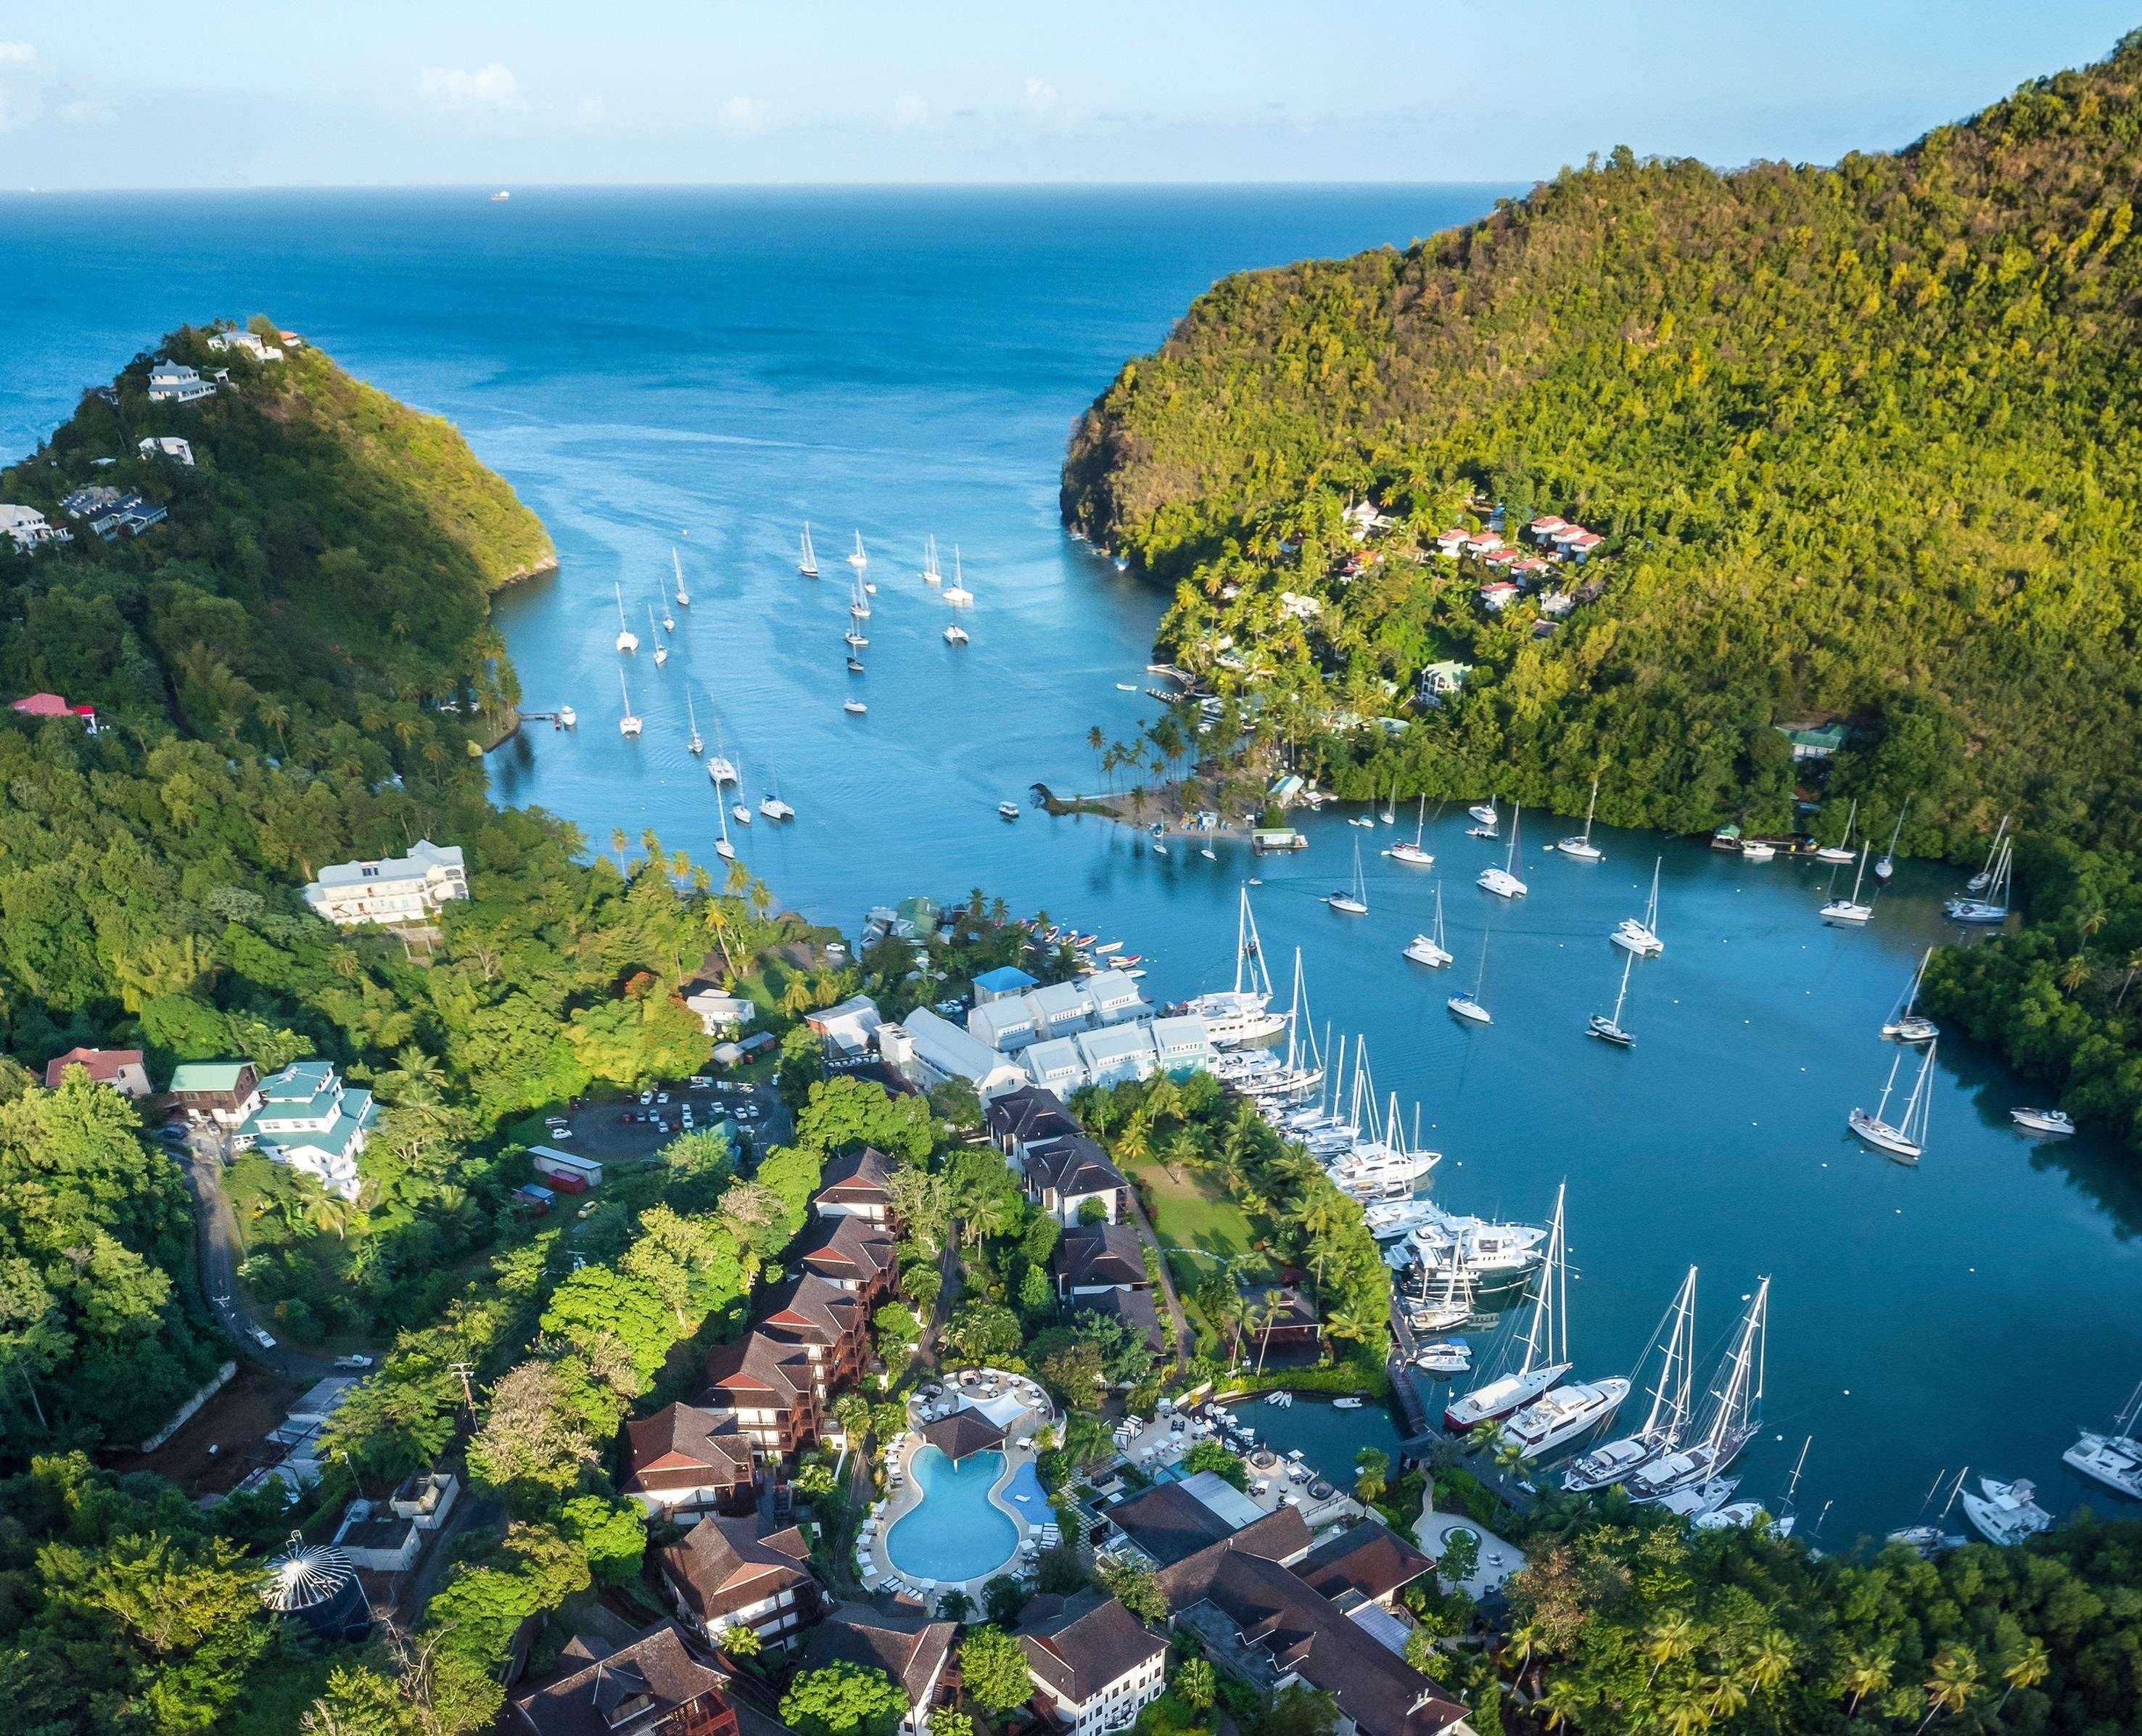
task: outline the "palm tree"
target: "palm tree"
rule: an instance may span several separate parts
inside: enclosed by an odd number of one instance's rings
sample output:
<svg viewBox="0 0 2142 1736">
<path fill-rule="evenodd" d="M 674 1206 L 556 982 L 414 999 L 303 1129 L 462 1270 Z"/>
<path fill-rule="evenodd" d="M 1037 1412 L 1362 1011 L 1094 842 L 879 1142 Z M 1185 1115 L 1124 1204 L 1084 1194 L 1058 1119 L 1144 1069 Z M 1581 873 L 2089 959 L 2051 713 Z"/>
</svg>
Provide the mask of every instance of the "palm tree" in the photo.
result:
<svg viewBox="0 0 2142 1736">
<path fill-rule="evenodd" d="M 1796 1658 L 1794 1645 L 1787 1635 L 1773 1628 L 1761 1633 L 1745 1659 L 1745 1672 L 1749 1680 L 1759 1689 L 1766 1693 L 1777 1688 L 1790 1672 Z"/>
<path fill-rule="evenodd" d="M 1503 1649 L 1503 1656 L 1511 1661 L 1513 1686 L 1523 1690 L 1526 1672 L 1537 1659 L 1542 1649 L 1542 1636 L 1537 1625 L 1528 1621 L 1519 1625 L 1511 1632 Z"/>
<path fill-rule="evenodd" d="M 1175 1675 L 1174 1687 L 1180 1697 L 1194 1709 L 1201 1713 L 1212 1707 L 1217 1696 L 1217 1684 L 1212 1664 L 1203 1658 L 1192 1658 L 1184 1663 Z"/>
<path fill-rule="evenodd" d="M 1745 1709 L 1750 1698 L 1748 1689 L 1740 1679 L 1730 1671 L 1705 1678 L 1701 1685 L 1708 1698 L 1708 1709 L 1712 1718 L 1722 1721 L 1731 1719 Z"/>
<path fill-rule="evenodd" d="M 2020 1653 L 2001 1672 L 2006 1687 L 1994 1711 L 1996 1719 L 2016 1689 L 2034 1688 L 2045 1679 L 2050 1673 L 2050 1658 L 2043 1642 L 2034 1637 L 2027 1640 Z"/>
<path fill-rule="evenodd" d="M 1694 1736 L 1714 1721 L 1707 1703 L 1695 1687 L 1676 1687 L 1662 1699 L 1659 1709 L 1660 1722 L 1670 1736 Z"/>
<path fill-rule="evenodd" d="M 2137 974 L 2142 972 L 2142 947 L 2131 950 L 2124 962 L 2124 975 L 2120 992 L 2115 1002 L 2115 1010 L 2119 1011 Z"/>
<path fill-rule="evenodd" d="M 1286 1318 L 1287 1313 L 1286 1299 L 1283 1292 L 1276 1288 L 1267 1288 L 1263 1292 L 1261 1300 L 1249 1310 L 1253 1318 L 1253 1327 L 1261 1333 L 1256 1372 L 1261 1374 L 1268 1350 L 1270 1330 Z"/>
<path fill-rule="evenodd" d="M 623 827 L 619 826 L 614 828 L 611 836 L 611 844 L 617 858 L 620 874 L 624 872 L 624 856 L 627 843 L 627 835 Z"/>
<path fill-rule="evenodd" d="M 2095 972 L 2085 954 L 2079 952 L 2067 960 L 2059 972 L 2056 979 L 2061 987 L 2072 997 L 2088 984 Z"/>
<path fill-rule="evenodd" d="M 1884 1694 L 1893 1684 L 1894 1661 L 1893 1652 L 1884 1649 L 1867 1652 L 1854 1652 L 1848 1659 L 1842 1684 L 1851 1695 L 1847 1717 L 1856 1715 L 1857 1709 L 1867 1695 Z"/>
<path fill-rule="evenodd" d="M 1692 1653 L 1696 1644 L 1695 1623 L 1685 1612 L 1675 1611 L 1653 1625 L 1642 1647 L 1642 1654 L 1652 1660 L 1652 1669 L 1646 1684 L 1647 1689 L 1655 1681 L 1661 1669 L 1666 1664 L 1684 1659 Z"/>
<path fill-rule="evenodd" d="M 1574 1722 L 1579 1695 L 1575 1684 L 1567 1678 L 1557 1677 L 1547 1683 L 1542 1693 L 1533 1703 L 1547 1729 L 1552 1731 Z"/>
<path fill-rule="evenodd" d="M 1925 1685 L 1928 1700 L 1928 1710 L 1918 1729 L 1922 1733 L 1937 1713 L 1960 1715 L 1977 1693 L 1981 1671 L 1976 1655 L 1967 1646 L 1954 1646 L 1938 1655 Z"/>
</svg>

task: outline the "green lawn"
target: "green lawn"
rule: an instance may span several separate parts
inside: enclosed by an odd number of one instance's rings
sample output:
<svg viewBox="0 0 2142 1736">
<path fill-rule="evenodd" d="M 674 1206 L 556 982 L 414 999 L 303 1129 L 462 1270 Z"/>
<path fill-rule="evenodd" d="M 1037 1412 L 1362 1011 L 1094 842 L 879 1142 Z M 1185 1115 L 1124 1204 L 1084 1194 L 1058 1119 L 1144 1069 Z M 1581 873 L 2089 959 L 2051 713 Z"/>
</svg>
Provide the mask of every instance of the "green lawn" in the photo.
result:
<svg viewBox="0 0 2142 1736">
<path fill-rule="evenodd" d="M 1157 1159 L 1150 1159 L 1133 1167 L 1133 1177 L 1141 1185 L 1152 1216 L 1156 1232 L 1166 1246 L 1197 1258 L 1213 1257 L 1238 1258 L 1251 1252 L 1255 1235 L 1247 1217 L 1236 1204 L 1195 1175 L 1178 1177 Z"/>
</svg>

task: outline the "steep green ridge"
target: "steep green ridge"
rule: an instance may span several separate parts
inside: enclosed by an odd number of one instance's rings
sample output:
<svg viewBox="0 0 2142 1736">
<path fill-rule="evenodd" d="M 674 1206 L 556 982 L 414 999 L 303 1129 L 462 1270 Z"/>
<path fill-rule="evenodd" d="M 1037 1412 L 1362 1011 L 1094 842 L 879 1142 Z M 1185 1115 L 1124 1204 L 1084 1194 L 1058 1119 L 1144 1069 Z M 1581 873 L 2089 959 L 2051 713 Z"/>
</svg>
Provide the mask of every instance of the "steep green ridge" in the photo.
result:
<svg viewBox="0 0 2142 1736">
<path fill-rule="evenodd" d="M 1602 817 L 1694 830 L 1739 814 L 1765 826 L 1789 821 L 1793 779 L 1769 726 L 1800 716 L 1843 718 L 1855 732 L 1829 785 L 1837 831 L 1849 794 L 1883 826 L 1905 793 L 1915 798 L 1908 847 L 1960 853 L 2011 808 L 2036 825 L 2125 846 L 2142 843 L 2138 498 L 2142 493 L 2142 263 L 2131 205 L 2142 168 L 2142 37 L 2096 66 L 2041 81 L 1897 154 L 1853 156 L 1831 169 L 1764 163 L 1733 172 L 1618 152 L 1425 243 L 1231 277 L 1196 302 L 1159 352 L 1129 364 L 1073 432 L 1062 493 L 1069 524 L 1182 581 L 1162 645 L 1225 691 L 1254 690 L 1280 731 L 1314 736 L 1340 789 L 1508 793 L 1570 810 L 1600 773 Z M 1539 641 L 1528 606 L 1490 619 L 1473 599 L 1484 573 L 1417 552 L 1475 493 L 1513 510 L 1575 517 L 1608 535 L 1600 596 Z M 1468 695 L 1391 740 L 1341 739 L 1331 723 L 1444 656 L 1478 665 Z M 1366 492 L 1400 518 L 1383 565 L 1352 586 L 1333 576 L 1339 507 Z M 1226 636 L 1264 660 L 1262 679 L 1217 669 L 1215 644 Z M 1305 630 L 1276 612 L 1282 587 L 1317 597 L 1326 613 Z"/>
</svg>

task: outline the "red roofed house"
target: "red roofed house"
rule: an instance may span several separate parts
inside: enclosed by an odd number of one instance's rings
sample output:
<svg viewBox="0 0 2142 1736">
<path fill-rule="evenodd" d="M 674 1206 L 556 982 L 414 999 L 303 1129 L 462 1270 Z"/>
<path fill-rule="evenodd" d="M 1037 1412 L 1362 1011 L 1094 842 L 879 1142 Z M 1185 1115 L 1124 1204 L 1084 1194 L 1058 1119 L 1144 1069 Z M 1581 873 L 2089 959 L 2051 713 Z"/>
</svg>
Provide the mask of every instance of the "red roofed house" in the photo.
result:
<svg viewBox="0 0 2142 1736">
<path fill-rule="evenodd" d="M 622 1489 L 653 1512 L 685 1516 L 710 1510 L 733 1513 L 750 1511 L 755 1504 L 757 1486 L 753 1444 L 732 1413 L 718 1413 L 674 1402 L 649 1417 L 626 1422 L 628 1471 Z"/>
<path fill-rule="evenodd" d="M 1480 587 L 1478 595 L 1483 605 L 1492 611 L 1498 612 L 1519 596 L 1521 591 L 1518 586 L 1510 581 L 1498 581 Z"/>
<path fill-rule="evenodd" d="M 1584 560 L 1605 541 L 1604 537 L 1596 532 L 1583 531 L 1563 545 L 1579 560 Z"/>
<path fill-rule="evenodd" d="M 1546 516 L 1533 519 L 1528 527 L 1528 532 L 1536 540 L 1544 539 L 1567 527 L 1567 522 L 1559 517 Z"/>
<path fill-rule="evenodd" d="M 72 705 L 61 695 L 48 692 L 39 692 L 11 702 L 11 709 L 18 714 L 37 718 L 76 718 L 82 720 L 90 734 L 98 734 L 96 715 L 92 706 Z"/>
<path fill-rule="evenodd" d="M 132 1050 L 106 1050 L 77 1047 L 49 1061 L 44 1075 L 47 1089 L 57 1089 L 69 1067 L 81 1066 L 94 1081 L 105 1084 L 129 1098 L 146 1098 L 153 1090 L 145 1070 L 141 1051 Z"/>
<path fill-rule="evenodd" d="M 714 1347 L 707 1356 L 708 1384 L 698 1401 L 700 1409 L 733 1416 L 739 1431 L 750 1438 L 762 1459 L 780 1460 L 817 1442 L 822 1430 L 814 1364 L 806 1348 L 755 1329 L 739 1340 Z"/>
</svg>

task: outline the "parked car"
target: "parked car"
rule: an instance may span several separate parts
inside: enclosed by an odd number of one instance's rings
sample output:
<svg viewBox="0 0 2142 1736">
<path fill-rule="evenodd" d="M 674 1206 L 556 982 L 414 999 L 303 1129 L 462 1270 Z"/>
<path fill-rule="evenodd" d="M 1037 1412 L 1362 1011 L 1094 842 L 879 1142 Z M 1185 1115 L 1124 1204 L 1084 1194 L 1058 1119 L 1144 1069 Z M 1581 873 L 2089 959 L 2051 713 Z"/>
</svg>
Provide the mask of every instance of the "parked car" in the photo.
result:
<svg viewBox="0 0 2142 1736">
<path fill-rule="evenodd" d="M 655 1100 L 658 1104 L 667 1105 L 670 1100 L 669 1091 L 664 1091 L 656 1093 Z"/>
<path fill-rule="evenodd" d="M 638 1097 L 638 1100 L 643 1106 L 653 1103 L 654 1093 L 650 1090 L 640 1091 Z"/>
<path fill-rule="evenodd" d="M 374 1359 L 369 1355 L 353 1353 L 337 1358 L 333 1365 L 337 1369 L 348 1371 L 368 1369 L 373 1366 Z"/>
<path fill-rule="evenodd" d="M 256 1326 L 250 1328 L 250 1335 L 263 1349 L 272 1349 L 276 1348 L 277 1341 L 264 1328 Z"/>
<path fill-rule="evenodd" d="M 550 1136 L 553 1140 L 559 1141 L 569 1141 L 575 1136 L 574 1130 L 569 1127 L 564 1127 L 550 1130 Z"/>
</svg>

